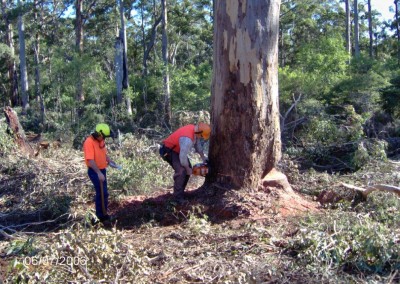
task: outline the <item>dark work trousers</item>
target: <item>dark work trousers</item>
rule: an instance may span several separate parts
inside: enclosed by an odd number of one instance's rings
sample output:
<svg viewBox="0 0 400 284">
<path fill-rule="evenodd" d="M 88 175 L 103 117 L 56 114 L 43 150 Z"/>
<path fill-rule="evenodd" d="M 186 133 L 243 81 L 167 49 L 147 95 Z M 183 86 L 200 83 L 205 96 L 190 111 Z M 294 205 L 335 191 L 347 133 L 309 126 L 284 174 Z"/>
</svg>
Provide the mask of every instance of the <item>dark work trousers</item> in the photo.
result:
<svg viewBox="0 0 400 284">
<path fill-rule="evenodd" d="M 179 157 L 179 153 L 177 153 L 174 151 L 170 151 L 169 158 L 167 162 L 171 165 L 175 172 L 173 177 L 174 181 L 174 196 L 179 197 L 183 197 L 184 191 L 186 187 L 190 177 L 191 176 L 186 174 L 186 169 L 181 165 Z M 188 158 L 189 165 L 192 169 L 192 167 L 190 162 Z"/>
<path fill-rule="evenodd" d="M 107 214 L 108 202 L 108 193 L 107 186 L 106 169 L 99 170 L 104 174 L 105 178 L 103 185 L 104 201 L 104 205 L 106 212 L 103 213 L 102 206 L 101 189 L 100 185 L 100 181 L 97 174 L 92 168 L 88 168 L 88 175 L 93 184 L 95 188 L 96 195 L 95 196 L 95 201 L 96 215 L 100 220 L 104 218 Z"/>
</svg>

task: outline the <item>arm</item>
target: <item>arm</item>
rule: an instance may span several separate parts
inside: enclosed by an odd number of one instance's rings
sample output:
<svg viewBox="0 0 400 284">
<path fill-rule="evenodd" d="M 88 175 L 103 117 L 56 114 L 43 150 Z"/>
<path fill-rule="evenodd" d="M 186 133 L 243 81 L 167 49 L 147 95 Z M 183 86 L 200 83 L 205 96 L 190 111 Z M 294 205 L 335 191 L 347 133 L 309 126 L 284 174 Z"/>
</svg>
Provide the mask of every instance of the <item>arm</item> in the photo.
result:
<svg viewBox="0 0 400 284">
<path fill-rule="evenodd" d="M 203 147 L 201 143 L 200 139 L 196 138 L 195 139 L 194 147 L 196 151 L 200 156 L 203 162 L 205 163 L 209 160 L 208 159 L 205 155 L 203 151 Z"/>
<path fill-rule="evenodd" d="M 106 160 L 108 164 L 112 163 L 116 164 L 115 163 L 107 154 L 106 156 Z"/>
<path fill-rule="evenodd" d="M 191 139 L 187 137 L 181 137 L 179 140 L 180 151 L 179 156 L 181 165 L 186 169 L 186 173 L 187 175 L 191 175 L 192 174 L 192 170 L 189 165 L 188 159 L 188 155 L 192 146 L 193 146 L 193 143 Z"/>
<path fill-rule="evenodd" d="M 99 178 L 100 182 L 104 182 L 105 178 L 103 174 L 97 166 L 94 160 L 88 160 L 89 167 L 93 169 L 97 174 Z"/>
</svg>

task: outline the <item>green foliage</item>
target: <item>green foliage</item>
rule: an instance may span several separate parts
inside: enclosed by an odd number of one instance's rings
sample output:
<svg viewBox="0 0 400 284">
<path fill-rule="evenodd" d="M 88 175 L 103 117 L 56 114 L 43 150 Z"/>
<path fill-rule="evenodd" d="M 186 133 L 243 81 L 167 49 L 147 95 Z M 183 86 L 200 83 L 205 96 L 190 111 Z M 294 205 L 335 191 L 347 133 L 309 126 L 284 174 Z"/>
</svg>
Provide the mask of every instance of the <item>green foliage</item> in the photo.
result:
<svg viewBox="0 0 400 284">
<path fill-rule="evenodd" d="M 11 134 L 8 133 L 8 127 L 4 120 L 0 120 L 0 156 L 4 156 L 10 154 L 14 149 L 15 151 L 16 146 L 11 135 Z"/>
<path fill-rule="evenodd" d="M 9 59 L 13 59 L 13 60 L 17 58 L 13 58 L 13 55 L 9 47 L 10 46 L 5 45 L 4 43 L 0 43 L 0 60 Z"/>
<path fill-rule="evenodd" d="M 304 219 L 301 225 L 300 233 L 293 239 L 289 242 L 288 249 L 295 252 L 299 261 L 304 264 L 313 266 L 326 265 L 333 269 L 341 267 L 347 271 L 353 273 L 360 271 L 366 273 L 381 273 L 381 274 L 400 268 L 400 246 L 396 238 L 396 235 L 391 233 L 392 229 L 388 224 L 383 224 L 379 222 L 367 212 L 365 212 L 360 215 L 339 212 L 335 212 L 317 217 L 311 217 Z M 398 217 L 394 217 L 393 213 L 385 213 L 390 215 L 400 221 Z"/>
<path fill-rule="evenodd" d="M 391 85 L 385 88 L 384 88 L 380 91 L 381 97 L 381 103 L 382 107 L 384 110 L 392 115 L 397 118 L 400 118 L 400 76 L 397 76 L 390 81 Z"/>
<path fill-rule="evenodd" d="M 171 182 L 172 172 L 168 164 L 161 159 L 158 153 L 158 146 L 153 141 L 149 140 L 144 137 L 140 138 L 134 136 L 130 134 L 124 134 L 122 141 L 122 146 L 121 151 L 114 151 L 110 150 L 110 157 L 112 157 L 116 163 L 122 166 L 122 170 L 118 171 L 114 169 L 110 169 L 108 172 L 108 181 L 111 189 L 117 192 L 121 192 L 126 195 L 145 194 L 150 193 L 156 189 L 165 187 Z"/>
<path fill-rule="evenodd" d="M 350 77 L 340 81 L 333 87 L 327 100 L 332 104 L 340 105 L 347 104 L 353 105 L 356 111 L 365 115 L 376 110 L 379 106 L 379 90 L 383 86 L 387 85 L 387 77 L 391 76 L 384 65 L 377 61 L 369 58 L 360 56 L 360 58 L 352 60 L 350 66 Z"/>
<path fill-rule="evenodd" d="M 211 229 L 211 225 L 208 219 L 207 215 L 202 214 L 202 209 L 198 207 L 193 209 L 193 211 L 189 212 L 189 217 L 187 222 L 187 226 L 190 231 L 194 234 L 207 234 L 209 233 Z"/>
<path fill-rule="evenodd" d="M 41 250 L 34 255 L 23 258 L 16 258 L 12 268 L 13 282 L 23 283 L 28 282 L 33 279 L 39 279 L 46 282 L 56 282 L 62 279 L 80 279 L 93 276 L 97 279 L 103 279 L 107 281 L 114 281 L 121 273 L 132 281 L 139 282 L 141 280 L 138 276 L 138 272 L 149 272 L 150 267 L 143 256 L 137 252 L 132 250 L 132 246 L 127 244 L 122 234 L 116 230 L 110 231 L 102 229 L 89 229 L 84 226 L 77 224 L 74 229 L 64 231 L 60 234 L 56 234 L 53 240 L 43 245 Z M 68 269 L 71 267 L 82 267 L 82 269 Z M 116 270 L 117 263 L 119 268 Z M 46 269 L 51 266 L 50 270 Z"/>
<path fill-rule="evenodd" d="M 341 139 L 340 138 L 341 134 L 340 130 L 336 124 L 328 118 L 312 118 L 307 128 L 307 132 L 305 133 L 304 140 L 308 142 L 323 145 L 330 145 Z"/>
<path fill-rule="evenodd" d="M 355 168 L 359 169 L 365 165 L 369 162 L 373 161 L 378 160 L 386 161 L 387 159 L 386 151 L 387 146 L 385 141 L 377 140 L 370 140 L 366 141 L 361 141 L 358 145 L 357 149 L 354 154 L 352 162 Z"/>
<path fill-rule="evenodd" d="M 204 63 L 198 66 L 191 66 L 184 70 L 176 69 L 171 81 L 171 85 L 174 92 L 172 98 L 172 106 L 175 111 L 180 110 L 198 111 L 210 108 L 210 96 L 211 74 L 211 67 L 208 63 Z"/>
<path fill-rule="evenodd" d="M 7 256 L 29 256 L 33 255 L 37 253 L 37 248 L 35 248 L 34 243 L 35 239 L 33 238 L 29 238 L 25 239 L 17 239 L 11 242 L 10 243 L 7 249 Z"/>
</svg>

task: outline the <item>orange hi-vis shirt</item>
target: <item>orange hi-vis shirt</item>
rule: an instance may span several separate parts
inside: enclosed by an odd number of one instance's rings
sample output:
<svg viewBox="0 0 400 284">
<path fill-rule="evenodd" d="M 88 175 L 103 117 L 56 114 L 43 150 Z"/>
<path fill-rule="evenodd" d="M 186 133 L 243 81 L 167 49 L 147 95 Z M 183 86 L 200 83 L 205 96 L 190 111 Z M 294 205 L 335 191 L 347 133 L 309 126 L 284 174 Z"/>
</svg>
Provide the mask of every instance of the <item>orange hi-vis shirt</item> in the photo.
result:
<svg viewBox="0 0 400 284">
<path fill-rule="evenodd" d="M 95 139 L 91 134 L 85 141 L 83 145 L 83 149 L 85 161 L 86 165 L 89 167 L 88 159 L 89 160 L 94 160 L 98 168 L 102 170 L 106 168 L 108 164 L 106 158 L 107 151 L 105 145 L 105 141 L 99 141 Z"/>
<path fill-rule="evenodd" d="M 194 143 L 195 133 L 195 125 L 191 124 L 190 125 L 184 126 L 180 128 L 174 132 L 168 137 L 163 141 L 164 145 L 169 148 L 178 153 L 180 152 L 179 138 L 183 137 L 187 137 L 191 139 Z"/>
</svg>

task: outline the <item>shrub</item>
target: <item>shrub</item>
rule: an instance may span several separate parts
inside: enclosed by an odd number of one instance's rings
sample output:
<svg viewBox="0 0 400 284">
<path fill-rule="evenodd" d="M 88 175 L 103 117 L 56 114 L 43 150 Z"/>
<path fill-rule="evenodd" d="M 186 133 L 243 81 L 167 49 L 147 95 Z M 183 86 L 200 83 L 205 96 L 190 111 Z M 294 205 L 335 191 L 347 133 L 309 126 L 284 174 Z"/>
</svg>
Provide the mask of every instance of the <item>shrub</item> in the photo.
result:
<svg viewBox="0 0 400 284">
<path fill-rule="evenodd" d="M 367 213 L 363 215 L 351 213 L 339 212 L 329 212 L 331 213 L 314 218 L 310 217 L 302 221 L 300 232 L 294 239 L 289 242 L 288 250 L 295 253 L 299 261 L 312 266 L 326 265 L 333 269 L 341 267 L 348 272 L 353 272 L 360 271 L 366 273 L 378 273 L 383 274 L 388 271 L 400 268 L 400 245 L 398 241 L 398 237 L 392 233 L 393 229 L 378 222 Z"/>
<path fill-rule="evenodd" d="M 0 156 L 6 155 L 11 153 L 15 148 L 15 144 L 13 140 L 11 135 L 8 134 L 7 124 L 3 121 L 0 121 Z"/>
<path fill-rule="evenodd" d="M 122 170 L 119 171 L 111 169 L 109 171 L 109 176 L 108 180 L 111 188 L 117 190 L 121 190 L 125 194 L 142 194 L 149 193 L 161 187 L 165 187 L 171 181 L 172 173 L 169 165 L 161 159 L 158 153 L 158 146 L 156 142 L 145 137 L 138 138 L 131 134 L 126 134 L 122 136 L 121 144 L 121 148 L 117 150 L 110 149 L 110 157 L 118 164 L 122 166 Z"/>
</svg>

